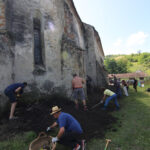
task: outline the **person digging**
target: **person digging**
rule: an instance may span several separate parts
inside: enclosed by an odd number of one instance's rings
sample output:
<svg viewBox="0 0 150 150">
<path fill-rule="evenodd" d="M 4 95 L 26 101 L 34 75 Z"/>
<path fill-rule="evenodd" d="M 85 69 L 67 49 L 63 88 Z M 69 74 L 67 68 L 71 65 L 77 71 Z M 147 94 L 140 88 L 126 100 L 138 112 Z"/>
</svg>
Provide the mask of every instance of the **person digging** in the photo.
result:
<svg viewBox="0 0 150 150">
<path fill-rule="evenodd" d="M 22 82 L 24 83 L 15 83 L 8 86 L 4 91 L 5 95 L 9 98 L 11 105 L 10 113 L 9 118 L 9 120 L 13 120 L 19 118 L 15 116 L 14 115 L 15 109 L 18 102 L 16 101 L 18 101 L 18 97 L 20 97 L 23 92 L 24 88 L 27 86 L 27 82 Z"/>
<path fill-rule="evenodd" d="M 54 115 L 52 116 L 58 120 L 51 125 L 52 126 L 47 127 L 47 131 L 51 131 L 50 130 L 58 125 L 59 125 L 59 130 L 57 136 L 52 138 L 52 142 L 55 143 L 55 142 L 59 142 L 59 143 L 70 147 L 74 149 L 72 150 L 79 150 L 81 146 L 81 137 L 83 133 L 83 131 L 78 121 L 71 115 L 67 113 L 61 111 L 61 108 L 57 107 L 59 106 L 54 106 L 53 108 L 52 106 L 52 111 L 51 115 Z"/>
<path fill-rule="evenodd" d="M 117 100 L 117 94 L 108 89 L 104 88 L 101 88 L 101 92 L 105 93 L 104 94 L 103 99 L 102 97 L 101 103 L 104 103 L 104 107 L 101 109 L 106 110 L 108 105 L 111 100 L 114 100 L 115 101 L 116 109 L 117 110 L 121 109 L 120 108 L 120 107 Z M 105 97 L 108 96 L 107 98 Z"/>
<path fill-rule="evenodd" d="M 73 74 L 72 85 L 73 92 L 73 96 L 75 104 L 75 108 L 78 109 L 79 107 L 78 103 L 78 99 L 81 99 L 83 103 L 84 109 L 84 111 L 87 111 L 88 110 L 86 105 L 85 94 L 83 88 L 83 84 L 85 84 L 85 80 L 82 78 L 78 76 L 76 75 L 78 74 Z"/>
</svg>

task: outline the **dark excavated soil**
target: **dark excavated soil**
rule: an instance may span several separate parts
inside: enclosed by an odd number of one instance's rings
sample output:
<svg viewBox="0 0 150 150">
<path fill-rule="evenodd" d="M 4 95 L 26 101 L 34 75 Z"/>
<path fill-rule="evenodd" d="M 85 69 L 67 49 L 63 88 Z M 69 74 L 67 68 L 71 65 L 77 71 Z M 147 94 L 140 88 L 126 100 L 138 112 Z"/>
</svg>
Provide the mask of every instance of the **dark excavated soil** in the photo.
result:
<svg viewBox="0 0 150 150">
<path fill-rule="evenodd" d="M 18 120 L 14 121 L 9 121 L 8 118 L 8 111 L 0 120 L 0 141 L 5 140 L 12 137 L 16 134 L 18 133 L 22 133 L 26 131 L 34 131 L 37 133 L 41 132 L 46 130 L 47 126 L 51 125 L 53 123 L 54 119 L 50 114 L 50 108 L 53 106 L 57 105 L 62 108 L 62 111 L 69 113 L 75 117 L 80 123 L 84 131 L 84 138 L 87 140 L 98 137 L 102 138 L 107 129 L 110 129 L 112 124 L 116 122 L 117 119 L 111 116 L 111 111 L 114 111 L 115 108 L 113 103 L 111 103 L 109 107 L 109 111 L 105 111 L 101 110 L 101 106 L 97 106 L 94 110 L 89 109 L 94 105 L 99 102 L 99 100 L 98 95 L 94 94 L 90 94 L 88 98 L 88 106 L 89 110 L 85 112 L 86 111 L 83 111 L 82 105 L 80 105 L 80 109 L 76 110 L 74 107 L 74 103 L 68 99 L 67 98 L 63 98 L 57 95 L 55 95 L 52 97 L 46 97 L 41 100 L 37 104 L 37 102 L 31 105 L 21 102 L 21 99 L 17 107 L 16 111 L 16 115 L 20 117 Z"/>
</svg>

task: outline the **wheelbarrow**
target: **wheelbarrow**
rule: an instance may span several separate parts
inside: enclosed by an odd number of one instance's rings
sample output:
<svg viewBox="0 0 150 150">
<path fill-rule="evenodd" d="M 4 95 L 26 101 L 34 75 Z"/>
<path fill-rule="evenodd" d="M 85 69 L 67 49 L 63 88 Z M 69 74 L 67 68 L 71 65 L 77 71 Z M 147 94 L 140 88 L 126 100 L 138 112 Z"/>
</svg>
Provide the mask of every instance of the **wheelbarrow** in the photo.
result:
<svg viewBox="0 0 150 150">
<path fill-rule="evenodd" d="M 52 142 L 52 137 L 47 135 L 45 134 L 47 133 L 41 132 L 36 139 L 31 142 L 29 146 L 29 150 L 55 150 L 56 146 L 56 143 L 52 143 L 51 140 Z"/>
</svg>

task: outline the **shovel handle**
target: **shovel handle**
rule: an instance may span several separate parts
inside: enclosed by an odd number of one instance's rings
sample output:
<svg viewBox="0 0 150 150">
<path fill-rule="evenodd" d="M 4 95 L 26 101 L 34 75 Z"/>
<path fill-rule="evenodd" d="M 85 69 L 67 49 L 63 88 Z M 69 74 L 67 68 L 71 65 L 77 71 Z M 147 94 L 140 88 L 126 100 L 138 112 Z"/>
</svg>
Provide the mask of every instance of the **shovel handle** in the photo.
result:
<svg viewBox="0 0 150 150">
<path fill-rule="evenodd" d="M 106 145 L 104 149 L 105 150 L 107 149 L 109 142 L 111 142 L 111 140 L 110 139 L 106 139 Z"/>
</svg>

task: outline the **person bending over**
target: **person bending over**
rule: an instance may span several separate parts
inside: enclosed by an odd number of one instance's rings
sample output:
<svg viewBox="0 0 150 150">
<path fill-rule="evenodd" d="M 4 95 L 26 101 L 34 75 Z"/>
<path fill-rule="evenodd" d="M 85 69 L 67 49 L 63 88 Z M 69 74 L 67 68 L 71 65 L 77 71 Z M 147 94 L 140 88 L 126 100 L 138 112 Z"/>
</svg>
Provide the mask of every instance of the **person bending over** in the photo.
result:
<svg viewBox="0 0 150 150">
<path fill-rule="evenodd" d="M 58 120 L 52 124 L 52 125 L 47 128 L 47 132 L 58 125 L 59 125 L 59 130 L 57 136 L 52 138 L 52 142 L 54 142 L 54 143 L 58 141 L 59 143 L 64 145 L 69 146 L 75 150 L 79 150 L 81 146 L 81 137 L 83 133 L 83 131 L 78 121 L 71 115 L 67 113 L 63 112 L 61 112 L 61 108 L 57 107 L 59 106 L 54 106 L 53 108 L 52 106 L 52 111 L 51 115 L 54 115 L 52 116 Z"/>
<path fill-rule="evenodd" d="M 26 86 L 27 86 L 27 82 L 22 82 L 24 83 L 15 83 L 8 86 L 4 91 L 5 95 L 9 98 L 11 105 L 10 113 L 9 118 L 9 120 L 16 119 L 18 118 L 14 116 L 15 109 L 17 104 L 17 97 L 20 97 L 21 94 L 23 94 L 23 91 Z"/>
<path fill-rule="evenodd" d="M 116 106 L 116 110 L 119 110 L 120 107 L 117 100 L 117 94 L 108 89 L 104 88 L 101 88 L 101 90 L 104 94 L 103 98 L 102 98 L 101 102 L 105 102 L 104 105 L 103 110 L 107 110 L 106 109 L 108 105 L 111 100 L 114 100 Z"/>
</svg>

